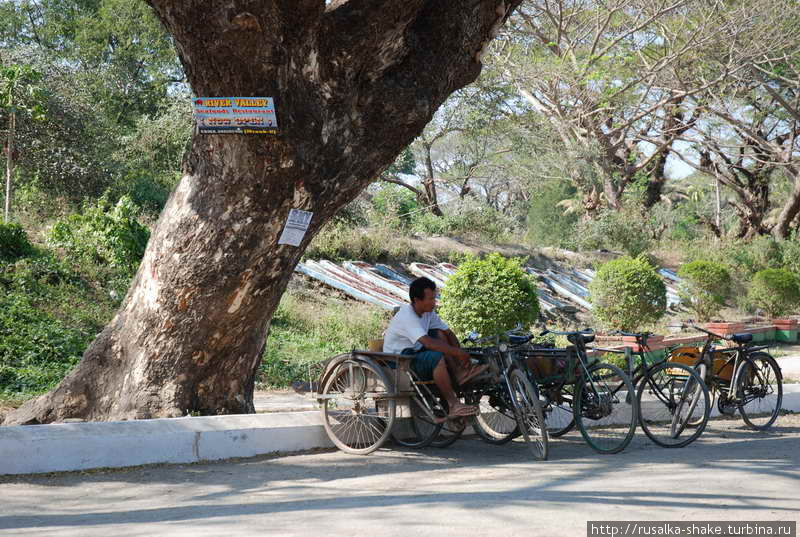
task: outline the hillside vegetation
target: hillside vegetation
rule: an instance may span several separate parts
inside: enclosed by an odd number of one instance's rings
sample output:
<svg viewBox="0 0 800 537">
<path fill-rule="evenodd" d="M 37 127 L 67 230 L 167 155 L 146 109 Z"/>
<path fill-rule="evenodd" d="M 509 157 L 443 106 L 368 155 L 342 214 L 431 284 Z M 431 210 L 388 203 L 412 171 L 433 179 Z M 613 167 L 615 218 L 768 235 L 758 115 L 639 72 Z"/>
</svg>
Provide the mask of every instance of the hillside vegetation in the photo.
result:
<svg viewBox="0 0 800 537">
<path fill-rule="evenodd" d="M 487 54 L 480 80 L 455 94 L 437 110 L 423 133 L 364 191 L 313 239 L 305 258 L 378 262 L 447 261 L 458 264 L 469 255 L 496 252 L 544 267 L 563 249 L 578 252 L 559 261 L 595 267 L 622 254 L 647 264 L 676 268 L 690 262 L 713 263 L 725 272 L 725 297 L 714 290 L 703 313 L 731 318 L 773 314 L 797 315 L 800 234 L 800 11 L 793 2 L 766 0 L 728 4 L 689 2 L 674 10 L 661 10 L 657 2 L 620 1 L 615 9 L 602 4 L 526 1 Z M 0 225 L 0 399 L 13 404 L 47 390 L 67 374 L 122 303 L 165 202 L 180 178 L 182 159 L 192 134 L 191 96 L 171 41 L 143 1 L 67 2 L 11 2 L 0 8 L 0 123 L 6 146 L 0 167 L 11 178 L 8 223 Z M 386 326 L 387 314 L 295 276 L 273 320 L 264 353 L 259 386 L 282 386 L 308 373 L 311 364 L 336 353 L 363 346 Z M 584 315 L 548 319 L 561 325 L 600 326 L 596 319 Z M 664 330 L 663 318 L 647 326 Z"/>
</svg>

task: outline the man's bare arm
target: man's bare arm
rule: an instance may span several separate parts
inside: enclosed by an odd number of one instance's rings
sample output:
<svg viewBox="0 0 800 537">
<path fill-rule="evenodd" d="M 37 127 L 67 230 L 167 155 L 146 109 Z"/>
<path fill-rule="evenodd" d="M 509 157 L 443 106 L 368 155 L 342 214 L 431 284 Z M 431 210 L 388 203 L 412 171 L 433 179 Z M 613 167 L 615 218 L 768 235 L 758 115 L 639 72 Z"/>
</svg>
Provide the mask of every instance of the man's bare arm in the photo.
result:
<svg viewBox="0 0 800 537">
<path fill-rule="evenodd" d="M 458 358 L 465 362 L 469 360 L 469 354 L 458 346 L 454 346 L 439 339 L 431 337 L 426 335 L 419 338 L 419 342 L 427 348 L 431 350 L 438 351 L 451 356 Z"/>
<path fill-rule="evenodd" d="M 448 329 L 442 331 L 444 334 L 447 340 L 450 345 L 456 347 L 460 347 L 460 343 L 458 339 L 452 330 Z"/>
</svg>

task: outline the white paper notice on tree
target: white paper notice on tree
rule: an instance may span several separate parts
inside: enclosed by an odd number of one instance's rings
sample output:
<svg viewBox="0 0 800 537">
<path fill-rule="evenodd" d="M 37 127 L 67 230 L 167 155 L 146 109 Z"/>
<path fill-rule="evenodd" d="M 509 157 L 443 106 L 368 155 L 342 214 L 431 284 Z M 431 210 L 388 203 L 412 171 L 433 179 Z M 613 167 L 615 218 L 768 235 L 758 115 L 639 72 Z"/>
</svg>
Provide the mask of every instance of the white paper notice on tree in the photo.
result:
<svg viewBox="0 0 800 537">
<path fill-rule="evenodd" d="M 282 233 L 277 244 L 286 244 L 294 246 L 299 246 L 310 224 L 314 212 L 311 212 L 295 209 L 291 209 Z"/>
</svg>

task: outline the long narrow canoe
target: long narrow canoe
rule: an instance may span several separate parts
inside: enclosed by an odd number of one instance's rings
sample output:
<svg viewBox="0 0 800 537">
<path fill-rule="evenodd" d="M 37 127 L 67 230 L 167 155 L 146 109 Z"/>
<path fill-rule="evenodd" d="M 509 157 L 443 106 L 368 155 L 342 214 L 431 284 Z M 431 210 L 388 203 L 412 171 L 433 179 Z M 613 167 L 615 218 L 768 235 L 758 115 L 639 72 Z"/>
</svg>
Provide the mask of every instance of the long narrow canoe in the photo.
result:
<svg viewBox="0 0 800 537">
<path fill-rule="evenodd" d="M 361 278 L 357 275 L 349 272 L 336 264 L 328 260 L 320 260 L 318 264 L 330 274 L 350 285 L 390 303 L 396 306 L 402 306 L 405 302 L 389 292 L 366 280 Z"/>
<path fill-rule="evenodd" d="M 581 280 L 588 284 L 593 280 L 594 276 L 589 274 L 587 271 L 578 269 L 573 269 L 568 273 L 573 276 L 578 280 L 575 281 Z"/>
<path fill-rule="evenodd" d="M 374 271 L 372 265 L 361 261 L 348 261 L 341 264 L 345 269 L 357 275 L 363 279 L 387 291 L 393 295 L 399 297 L 404 300 L 408 299 L 409 290 L 408 286 L 397 281 L 382 277 Z"/>
<path fill-rule="evenodd" d="M 539 278 L 557 294 L 579 305 L 588 310 L 593 309 L 590 303 L 582 297 L 572 292 L 557 281 L 546 276 L 543 276 Z"/>
<path fill-rule="evenodd" d="M 547 275 L 549 278 L 554 279 L 571 292 L 583 298 L 588 298 L 589 294 L 588 289 L 584 286 L 561 273 L 549 269 Z"/>
<path fill-rule="evenodd" d="M 680 283 L 681 279 L 675 272 L 669 269 L 661 268 L 657 270 L 659 274 L 675 283 Z"/>
<path fill-rule="evenodd" d="M 541 302 L 542 301 L 550 305 L 554 309 L 561 310 L 567 312 L 573 312 L 577 310 L 575 306 L 559 300 L 553 296 L 544 289 L 538 287 L 537 292 Z"/>
<path fill-rule="evenodd" d="M 442 272 L 449 275 L 454 275 L 457 270 L 458 266 L 446 262 L 436 264 L 437 269 Z"/>
<path fill-rule="evenodd" d="M 352 286 L 341 280 L 330 275 L 315 263 L 306 261 L 305 263 L 300 263 L 295 267 L 295 271 L 322 282 L 329 286 L 339 290 L 352 297 L 365 302 L 390 310 L 396 307 L 394 304 Z"/>
<path fill-rule="evenodd" d="M 374 270 L 386 278 L 400 282 L 406 285 L 411 285 L 412 279 L 404 275 L 399 273 L 388 266 L 384 264 L 378 264 L 374 266 Z"/>
<path fill-rule="evenodd" d="M 439 288 L 444 287 L 447 278 L 436 270 L 436 268 L 431 265 L 420 263 L 411 263 L 408 268 L 411 273 L 420 277 L 426 277 L 432 280 Z"/>
</svg>

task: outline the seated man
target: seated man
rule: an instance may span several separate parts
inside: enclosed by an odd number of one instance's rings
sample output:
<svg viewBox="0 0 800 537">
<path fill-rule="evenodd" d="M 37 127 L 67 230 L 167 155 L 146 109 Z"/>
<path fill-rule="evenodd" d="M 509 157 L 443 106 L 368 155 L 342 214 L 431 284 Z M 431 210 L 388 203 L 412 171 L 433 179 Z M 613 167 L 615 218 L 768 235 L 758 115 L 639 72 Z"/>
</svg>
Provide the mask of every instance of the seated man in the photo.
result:
<svg viewBox="0 0 800 537">
<path fill-rule="evenodd" d="M 456 397 L 447 365 L 447 358 L 453 366 L 458 384 L 463 385 L 487 369 L 485 365 L 473 366 L 470 361 L 469 354 L 460 348 L 457 338 L 449 328 L 434 311 L 436 304 L 436 284 L 429 279 L 422 277 L 411 282 L 409 293 L 411 303 L 401 307 L 391 321 L 384 335 L 383 352 L 399 354 L 415 354 L 410 366 L 422 380 L 433 380 L 448 403 L 450 416 L 461 416 L 472 415 L 477 412 L 477 407 L 462 404 Z"/>
</svg>

